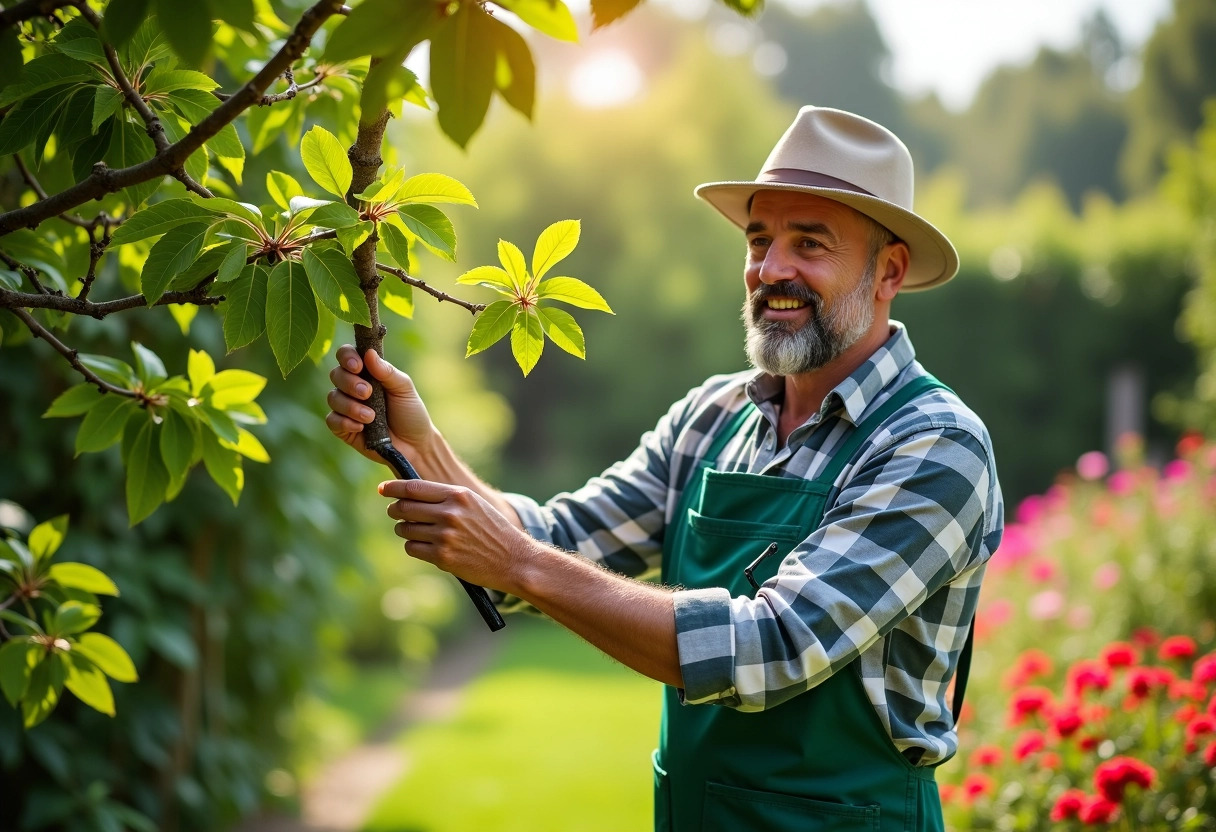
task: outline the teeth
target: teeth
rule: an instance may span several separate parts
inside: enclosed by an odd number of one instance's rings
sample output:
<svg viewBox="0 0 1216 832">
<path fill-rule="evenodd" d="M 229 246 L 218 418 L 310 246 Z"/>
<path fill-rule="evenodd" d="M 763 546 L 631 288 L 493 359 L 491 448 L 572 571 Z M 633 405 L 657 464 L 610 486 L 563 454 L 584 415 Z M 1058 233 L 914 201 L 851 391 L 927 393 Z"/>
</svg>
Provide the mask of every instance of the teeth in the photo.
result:
<svg viewBox="0 0 1216 832">
<path fill-rule="evenodd" d="M 770 309 L 778 310 L 795 309 L 800 308 L 806 305 L 804 301 L 790 298 L 775 298 L 768 300 L 767 304 Z"/>
</svg>

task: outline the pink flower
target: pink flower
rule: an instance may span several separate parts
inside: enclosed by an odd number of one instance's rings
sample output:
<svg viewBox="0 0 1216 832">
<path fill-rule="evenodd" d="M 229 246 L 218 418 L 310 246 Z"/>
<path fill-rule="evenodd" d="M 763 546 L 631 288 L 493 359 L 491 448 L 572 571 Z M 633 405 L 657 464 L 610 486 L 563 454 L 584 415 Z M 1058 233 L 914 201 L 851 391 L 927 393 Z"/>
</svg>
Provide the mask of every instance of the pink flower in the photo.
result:
<svg viewBox="0 0 1216 832">
<path fill-rule="evenodd" d="M 1190 477 L 1192 470 L 1191 464 L 1185 460 L 1177 459 L 1166 463 L 1162 470 L 1162 480 L 1169 482 L 1175 482 L 1185 480 Z"/>
<path fill-rule="evenodd" d="M 1057 568 L 1054 562 L 1046 558 L 1039 557 L 1032 561 L 1029 568 L 1029 575 L 1032 580 L 1039 583 L 1045 583 L 1051 580 L 1057 572 Z"/>
<path fill-rule="evenodd" d="M 1086 797 L 1085 793 L 1079 789 L 1071 788 L 1059 796 L 1050 813 L 1050 819 L 1054 821 L 1062 821 L 1078 817 L 1079 812 L 1084 804 Z"/>
<path fill-rule="evenodd" d="M 1015 692 L 1011 700 L 1008 720 L 1011 725 L 1020 725 L 1028 718 L 1041 713 L 1045 715 L 1050 711 L 1054 701 L 1051 691 L 1043 687 L 1027 687 Z"/>
<path fill-rule="evenodd" d="M 990 776 L 980 773 L 972 773 L 965 778 L 961 786 L 965 801 L 970 803 L 983 795 L 995 793 L 995 782 Z"/>
<path fill-rule="evenodd" d="M 1041 518 L 1046 508 L 1046 504 L 1043 498 L 1037 495 L 1032 495 L 1022 500 L 1015 511 L 1015 518 L 1018 524 L 1034 524 Z M 1010 527 L 1006 526 L 1006 534 Z"/>
<path fill-rule="evenodd" d="M 1096 588 L 1100 590 L 1108 590 L 1117 585 L 1121 578 L 1121 569 L 1117 563 L 1111 562 L 1106 562 L 1099 566 L 1095 571 L 1093 577 L 1093 583 Z"/>
<path fill-rule="evenodd" d="M 1143 648 L 1148 648 L 1154 646 L 1159 643 L 1161 636 L 1154 628 L 1145 626 L 1136 629 L 1132 635 L 1132 642 Z"/>
<path fill-rule="evenodd" d="M 1124 470 L 1120 470 L 1111 475 L 1107 481 L 1108 489 L 1113 493 L 1120 496 L 1125 496 L 1133 492 L 1135 488 L 1135 480 L 1134 476 L 1131 472 Z"/>
<path fill-rule="evenodd" d="M 1040 755 L 1038 762 L 1039 766 L 1048 770 L 1058 770 L 1062 762 L 1061 757 L 1055 752 L 1048 751 Z"/>
<path fill-rule="evenodd" d="M 1007 567 L 1016 564 L 1034 554 L 1037 550 L 1037 542 L 1031 532 L 1023 525 L 1014 523 L 1005 527 L 997 552 L 994 556 L 994 563 L 1003 565 Z"/>
<path fill-rule="evenodd" d="M 976 749 L 972 754 L 970 758 L 970 764 L 975 767 L 982 768 L 991 767 L 999 765 L 1003 760 L 1004 753 L 1002 748 L 996 745 L 984 745 Z"/>
<path fill-rule="evenodd" d="M 1091 451 L 1083 454 L 1077 461 L 1076 468 L 1079 475 L 1083 480 L 1092 481 L 1100 479 L 1108 473 L 1110 465 L 1106 455 L 1099 451 Z"/>
<path fill-rule="evenodd" d="M 1098 765 L 1094 772 L 1094 785 L 1097 792 L 1109 802 L 1117 804 L 1122 800 L 1126 788 L 1130 785 L 1136 785 L 1143 789 L 1147 789 L 1151 787 L 1156 777 L 1156 770 L 1134 757 L 1118 756 Z"/>
<path fill-rule="evenodd" d="M 1058 618 L 1063 613 L 1066 603 L 1064 595 L 1059 590 L 1049 589 L 1038 593 L 1030 598 L 1028 605 L 1028 615 L 1035 620 L 1048 620 Z"/>
<path fill-rule="evenodd" d="M 1046 745 L 1046 741 L 1042 732 L 1037 730 L 1029 730 L 1022 733 L 1015 742 L 1012 749 L 1012 755 L 1016 761 L 1022 762 L 1031 755 L 1044 749 Z"/>
<path fill-rule="evenodd" d="M 1212 652 L 1196 660 L 1192 669 L 1192 680 L 1197 683 L 1202 684 L 1207 684 L 1216 680 L 1216 652 Z"/>
<path fill-rule="evenodd" d="M 1118 817 L 1120 808 L 1118 803 L 1110 802 L 1100 795 L 1093 795 L 1086 798 L 1077 815 L 1078 819 L 1088 825 L 1093 825 L 1110 823 Z"/>
<path fill-rule="evenodd" d="M 1135 646 L 1127 642 L 1117 641 L 1109 644 L 1101 650 L 1100 659 L 1106 667 L 1111 669 L 1129 667 L 1134 665 L 1139 659 L 1139 655 Z"/>
<path fill-rule="evenodd" d="M 1054 731 L 1060 738 L 1066 738 L 1075 734 L 1084 724 L 1084 720 L 1078 706 L 1074 704 L 1065 707 L 1054 714 L 1052 725 Z"/>
<path fill-rule="evenodd" d="M 1162 661 L 1175 660 L 1188 660 L 1194 657 L 1197 651 L 1197 646 L 1194 640 L 1188 636 L 1182 635 L 1176 635 L 1165 639 L 1161 644 L 1158 650 L 1158 656 Z"/>
</svg>

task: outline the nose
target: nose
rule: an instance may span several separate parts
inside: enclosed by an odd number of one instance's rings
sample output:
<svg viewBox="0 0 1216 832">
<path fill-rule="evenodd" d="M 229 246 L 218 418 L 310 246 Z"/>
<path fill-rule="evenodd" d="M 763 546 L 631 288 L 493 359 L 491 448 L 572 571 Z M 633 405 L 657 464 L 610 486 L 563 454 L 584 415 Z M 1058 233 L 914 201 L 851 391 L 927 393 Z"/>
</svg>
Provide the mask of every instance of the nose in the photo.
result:
<svg viewBox="0 0 1216 832">
<path fill-rule="evenodd" d="M 791 280 L 796 276 L 796 270 L 789 252 L 777 242 L 775 241 L 768 246 L 763 259 L 759 266 L 758 277 L 761 282 L 768 284 Z"/>
</svg>

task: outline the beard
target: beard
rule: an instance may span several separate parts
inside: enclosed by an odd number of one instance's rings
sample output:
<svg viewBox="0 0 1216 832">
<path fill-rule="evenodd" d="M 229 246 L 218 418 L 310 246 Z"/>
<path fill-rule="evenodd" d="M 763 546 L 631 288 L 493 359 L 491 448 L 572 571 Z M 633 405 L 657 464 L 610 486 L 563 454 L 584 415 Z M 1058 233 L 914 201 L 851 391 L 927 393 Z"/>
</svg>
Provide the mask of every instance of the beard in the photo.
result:
<svg viewBox="0 0 1216 832">
<path fill-rule="evenodd" d="M 749 361 L 756 368 L 774 375 L 794 375 L 819 369 L 838 357 L 863 337 L 874 321 L 873 287 L 877 258 L 871 258 L 855 287 L 825 309 L 822 297 L 801 284 L 789 281 L 761 285 L 745 299 L 742 315 L 746 331 L 746 350 Z M 800 326 L 791 322 L 766 320 L 761 315 L 771 297 L 785 297 L 804 301 L 810 308 L 810 319 Z"/>
</svg>

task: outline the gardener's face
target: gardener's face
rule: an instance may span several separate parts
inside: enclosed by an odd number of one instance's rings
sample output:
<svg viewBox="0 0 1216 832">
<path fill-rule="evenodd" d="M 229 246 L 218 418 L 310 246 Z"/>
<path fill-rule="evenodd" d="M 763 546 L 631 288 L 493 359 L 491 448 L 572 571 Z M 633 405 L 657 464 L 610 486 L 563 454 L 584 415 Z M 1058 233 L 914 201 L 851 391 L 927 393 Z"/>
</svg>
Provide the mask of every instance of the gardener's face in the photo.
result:
<svg viewBox="0 0 1216 832">
<path fill-rule="evenodd" d="M 758 368 L 777 375 L 792 375 L 818 369 L 839 356 L 865 335 L 875 321 L 876 258 L 870 256 L 872 226 L 864 216 L 843 204 L 814 195 L 785 191 L 759 191 L 753 199 L 746 233 L 748 250 L 745 273 L 747 294 L 743 309 L 749 360 Z"/>
</svg>

